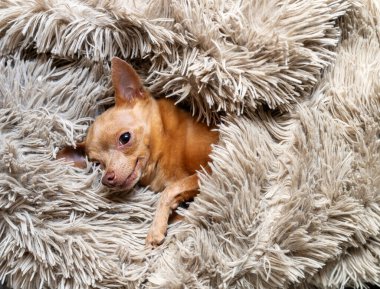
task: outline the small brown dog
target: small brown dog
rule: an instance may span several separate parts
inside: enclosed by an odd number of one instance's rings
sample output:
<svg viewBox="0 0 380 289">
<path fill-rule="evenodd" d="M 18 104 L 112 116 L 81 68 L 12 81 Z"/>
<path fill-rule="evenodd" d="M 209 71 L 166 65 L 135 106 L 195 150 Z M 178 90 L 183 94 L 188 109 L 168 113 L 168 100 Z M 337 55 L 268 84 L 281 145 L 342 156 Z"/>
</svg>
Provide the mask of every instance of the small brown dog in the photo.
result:
<svg viewBox="0 0 380 289">
<path fill-rule="evenodd" d="M 190 114 L 175 106 L 171 100 L 163 99 L 156 100 L 144 89 L 137 73 L 129 64 L 118 58 L 112 58 L 112 81 L 115 92 L 115 106 L 100 115 L 90 127 L 85 141 L 77 145 L 77 149 L 66 148 L 60 151 L 57 157 L 73 161 L 75 166 L 81 167 L 85 164 L 84 155 L 88 156 L 91 161 L 99 162 L 104 170 L 102 183 L 107 186 L 130 190 L 138 183 L 144 186 L 149 185 L 154 192 L 162 191 L 155 216 L 146 240 L 147 244 L 157 246 L 163 242 L 167 230 L 168 220 L 172 210 L 176 209 L 181 202 L 192 199 L 198 192 L 198 177 L 196 171 L 202 167 L 207 169 L 212 144 L 218 141 L 219 134 L 204 124 L 196 122 Z"/>
</svg>

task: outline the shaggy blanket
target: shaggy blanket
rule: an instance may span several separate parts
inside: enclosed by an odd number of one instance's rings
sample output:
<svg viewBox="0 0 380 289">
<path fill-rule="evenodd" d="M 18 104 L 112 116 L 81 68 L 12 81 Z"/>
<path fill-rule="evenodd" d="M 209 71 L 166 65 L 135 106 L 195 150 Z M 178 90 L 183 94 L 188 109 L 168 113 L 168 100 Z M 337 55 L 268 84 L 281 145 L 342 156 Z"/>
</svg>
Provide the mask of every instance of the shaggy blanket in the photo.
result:
<svg viewBox="0 0 380 289">
<path fill-rule="evenodd" d="M 380 3 L 376 0 L 270 0 L 266 1 L 234 0 L 152 0 L 147 2 L 115 0 L 0 0 L 0 281 L 14 288 L 262 288 L 338 288 L 380 283 Z M 200 172 L 200 194 L 187 210 L 179 209 L 185 220 L 171 225 L 164 244 L 154 250 L 145 247 L 144 242 L 159 196 L 145 188 L 137 188 L 129 194 L 107 190 L 100 183 L 101 172 L 89 162 L 86 169 L 77 169 L 55 158 L 59 148 L 82 140 L 93 118 L 113 104 L 113 93 L 110 81 L 110 59 L 116 55 L 131 62 L 143 76 L 145 84 L 156 97 L 173 97 L 202 121 L 219 124 L 220 142 L 213 147 L 211 173 Z"/>
</svg>

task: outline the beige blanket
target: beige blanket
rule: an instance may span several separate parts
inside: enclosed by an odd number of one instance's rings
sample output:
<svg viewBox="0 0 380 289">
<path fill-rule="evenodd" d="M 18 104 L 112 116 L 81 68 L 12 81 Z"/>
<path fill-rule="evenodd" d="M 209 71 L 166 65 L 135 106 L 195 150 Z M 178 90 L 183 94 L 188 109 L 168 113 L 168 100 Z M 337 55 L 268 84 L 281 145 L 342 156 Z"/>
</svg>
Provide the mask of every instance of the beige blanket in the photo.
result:
<svg viewBox="0 0 380 289">
<path fill-rule="evenodd" d="M 0 0 L 0 279 L 14 288 L 68 288 L 335 288 L 380 283 L 380 2 L 376 0 L 351 1 L 339 0 L 152 0 L 148 2 L 115 0 Z M 181 209 L 185 221 L 170 226 L 165 243 L 156 250 L 145 249 L 144 241 L 159 196 L 145 188 L 137 188 L 133 193 L 110 192 L 99 183 L 101 172 L 90 163 L 84 171 L 54 159 L 58 149 L 82 139 L 94 117 L 113 103 L 109 72 L 110 58 L 115 55 L 134 63 L 155 96 L 175 98 L 201 120 L 220 124 L 221 141 L 213 150 L 212 174 L 200 173 L 201 192 L 187 210 Z"/>
</svg>

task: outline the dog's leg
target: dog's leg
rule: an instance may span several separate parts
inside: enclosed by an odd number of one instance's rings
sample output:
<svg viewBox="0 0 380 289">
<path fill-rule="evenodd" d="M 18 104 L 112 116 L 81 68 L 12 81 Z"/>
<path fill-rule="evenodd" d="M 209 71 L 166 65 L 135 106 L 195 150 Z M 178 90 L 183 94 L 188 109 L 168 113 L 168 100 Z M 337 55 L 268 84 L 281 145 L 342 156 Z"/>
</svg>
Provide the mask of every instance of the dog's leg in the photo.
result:
<svg viewBox="0 0 380 289">
<path fill-rule="evenodd" d="M 187 201 L 193 198 L 198 194 L 198 177 L 196 173 L 183 179 L 175 182 L 168 186 L 161 194 L 157 209 L 150 229 L 147 236 L 146 241 L 146 245 L 158 246 L 163 242 L 167 230 L 168 222 L 169 217 L 172 211 L 178 207 L 181 202 Z"/>
</svg>

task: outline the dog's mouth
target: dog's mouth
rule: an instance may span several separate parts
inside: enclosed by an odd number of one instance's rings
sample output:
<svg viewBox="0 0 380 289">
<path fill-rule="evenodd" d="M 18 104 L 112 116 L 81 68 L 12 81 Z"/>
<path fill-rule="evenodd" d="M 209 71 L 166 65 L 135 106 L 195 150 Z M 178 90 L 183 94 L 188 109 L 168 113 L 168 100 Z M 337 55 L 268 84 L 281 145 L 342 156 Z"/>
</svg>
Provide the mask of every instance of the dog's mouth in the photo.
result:
<svg viewBox="0 0 380 289">
<path fill-rule="evenodd" d="M 125 180 L 120 187 L 121 187 L 124 189 L 129 190 L 133 188 L 139 180 L 141 175 L 141 168 L 142 160 L 139 158 L 137 158 L 135 165 L 132 171 Z"/>
</svg>

